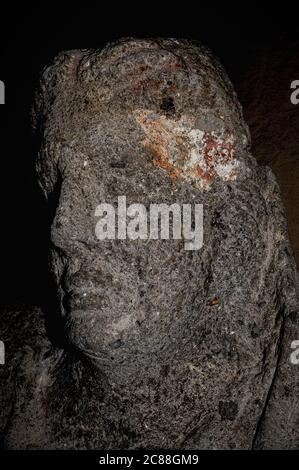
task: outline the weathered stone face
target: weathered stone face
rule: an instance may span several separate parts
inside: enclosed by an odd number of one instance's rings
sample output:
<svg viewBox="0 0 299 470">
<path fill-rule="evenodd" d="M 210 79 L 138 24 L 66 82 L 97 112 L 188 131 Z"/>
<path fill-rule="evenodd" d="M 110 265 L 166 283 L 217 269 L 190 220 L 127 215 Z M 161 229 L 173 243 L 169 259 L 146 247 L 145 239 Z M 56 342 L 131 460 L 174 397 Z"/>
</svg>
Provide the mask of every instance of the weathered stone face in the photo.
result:
<svg viewBox="0 0 299 470">
<path fill-rule="evenodd" d="M 230 83 L 221 68 L 207 51 L 188 42 L 172 40 L 152 41 L 129 40 L 107 48 L 100 52 L 73 52 L 59 58 L 54 66 L 44 73 L 45 87 L 54 99 L 45 119 L 45 136 L 38 164 L 40 181 L 46 194 L 51 194 L 55 185 L 60 184 L 60 195 L 52 230 L 52 239 L 58 250 L 53 253 L 53 269 L 62 299 L 62 309 L 70 341 L 81 350 L 102 360 L 109 354 L 123 360 L 125 352 L 140 350 L 141 355 L 159 345 L 161 335 L 165 338 L 176 323 L 176 315 L 182 320 L 193 308 L 193 299 L 198 290 L 198 276 L 190 276 L 190 260 L 179 242 L 161 241 L 142 242 L 136 241 L 98 242 L 94 235 L 96 205 L 100 202 L 116 202 L 119 195 L 126 195 L 128 203 L 193 203 L 211 199 L 212 195 L 202 196 L 215 184 L 243 178 L 248 166 L 248 131 L 242 120 L 240 109 Z M 202 252 L 193 255 L 192 264 L 200 270 Z M 119 352 L 114 349 L 121 344 Z M 47 109 L 47 102 L 41 105 Z"/>
<path fill-rule="evenodd" d="M 62 54 L 44 71 L 35 106 L 35 129 L 42 139 L 37 165 L 40 184 L 48 200 L 56 205 L 51 229 L 52 249 L 52 273 L 55 279 L 66 340 L 78 350 L 83 363 L 74 365 L 70 350 L 66 360 L 63 352 L 50 350 L 42 377 L 38 366 L 27 381 L 40 384 L 26 410 L 34 409 L 38 416 L 28 436 L 21 413 L 16 415 L 6 446 L 13 447 L 21 434 L 24 444 L 40 447 L 115 448 L 251 448 L 258 440 L 262 419 L 281 358 L 287 362 L 287 344 L 281 357 L 281 340 L 289 314 L 297 309 L 296 277 L 277 186 L 271 172 L 265 168 L 258 168 L 249 150 L 249 134 L 231 84 L 219 64 L 207 50 L 188 41 L 130 39 L 108 46 L 102 51 L 72 51 Z M 95 209 L 99 203 L 117 203 L 119 196 L 126 196 L 128 204 L 204 204 L 204 246 L 199 250 L 185 251 L 183 240 L 97 240 Z M 267 427 L 262 435 L 267 447 L 271 438 Z M 285 337 L 289 340 L 296 332 L 290 327 Z M 281 376 L 293 376 L 281 365 Z M 48 431 L 40 438 L 41 425 Z M 45 403 L 47 418 L 42 407 L 35 403 Z M 284 404 L 286 410 L 291 402 L 288 398 Z"/>
</svg>

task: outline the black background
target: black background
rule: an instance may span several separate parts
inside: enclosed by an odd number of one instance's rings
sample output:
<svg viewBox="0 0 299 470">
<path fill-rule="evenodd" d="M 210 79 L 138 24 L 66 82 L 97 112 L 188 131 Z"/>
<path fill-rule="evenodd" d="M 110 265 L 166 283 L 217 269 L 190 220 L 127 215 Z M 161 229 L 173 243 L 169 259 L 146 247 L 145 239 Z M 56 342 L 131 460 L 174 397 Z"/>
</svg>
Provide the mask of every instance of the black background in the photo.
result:
<svg viewBox="0 0 299 470">
<path fill-rule="evenodd" d="M 139 2 L 134 3 L 99 2 L 59 4 L 41 2 L 35 5 L 21 5 L 11 3 L 7 6 L 0 5 L 0 80 L 4 81 L 6 88 L 6 104 L 0 107 L 1 204 L 1 234 L 0 255 L 2 281 L 0 302 L 12 304 L 16 302 L 36 303 L 40 301 L 46 268 L 45 243 L 46 223 L 45 208 L 35 181 L 34 170 L 35 149 L 30 130 L 30 109 L 39 71 L 60 51 L 65 49 L 101 47 L 107 42 L 125 36 L 149 37 L 154 36 L 195 38 L 210 47 L 220 58 L 233 82 L 237 83 L 244 69 L 256 51 L 266 43 L 283 44 L 287 49 L 289 41 L 299 36 L 299 16 L 292 2 L 276 6 L 270 3 L 236 2 L 185 2 Z"/>
</svg>

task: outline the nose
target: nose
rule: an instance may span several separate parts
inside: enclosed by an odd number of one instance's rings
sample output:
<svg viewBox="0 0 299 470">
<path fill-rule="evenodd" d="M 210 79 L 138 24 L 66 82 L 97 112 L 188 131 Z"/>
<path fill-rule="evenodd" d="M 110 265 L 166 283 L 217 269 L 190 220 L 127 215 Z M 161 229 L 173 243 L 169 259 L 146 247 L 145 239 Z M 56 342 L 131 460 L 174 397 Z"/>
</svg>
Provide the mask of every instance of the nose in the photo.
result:
<svg viewBox="0 0 299 470">
<path fill-rule="evenodd" d="M 91 246 L 95 243 L 94 236 L 94 225 L 92 205 L 89 197 L 82 197 L 81 190 L 73 180 L 67 179 L 61 183 L 60 193 L 51 227 L 50 234 L 52 244 L 68 256 L 73 255 L 76 246 Z"/>
</svg>

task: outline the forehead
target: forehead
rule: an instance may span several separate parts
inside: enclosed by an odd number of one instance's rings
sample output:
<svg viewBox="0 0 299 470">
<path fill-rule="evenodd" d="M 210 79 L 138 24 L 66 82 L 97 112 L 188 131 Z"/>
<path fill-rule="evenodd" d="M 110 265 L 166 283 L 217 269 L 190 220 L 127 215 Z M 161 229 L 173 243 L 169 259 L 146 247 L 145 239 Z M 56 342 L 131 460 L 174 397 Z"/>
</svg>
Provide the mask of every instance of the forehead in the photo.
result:
<svg viewBox="0 0 299 470">
<path fill-rule="evenodd" d="M 130 120 L 130 114 L 135 108 L 152 110 L 173 118 L 179 118 L 183 113 L 196 115 L 203 121 L 211 115 L 226 122 L 227 126 L 234 127 L 240 124 L 240 115 L 232 87 L 221 67 L 207 50 L 183 41 L 170 40 L 154 41 L 138 41 L 134 40 L 107 47 L 101 51 L 86 51 L 76 65 L 75 78 L 62 93 L 64 104 L 56 110 L 64 115 L 64 122 L 66 126 L 82 127 L 101 119 L 108 119 L 112 115 L 115 120 L 122 119 L 125 112 Z"/>
<path fill-rule="evenodd" d="M 199 153 L 203 164 L 199 169 L 196 164 L 191 172 L 210 178 L 214 163 L 214 155 L 221 167 L 226 157 L 230 161 L 238 151 L 246 146 L 248 136 L 240 108 L 231 84 L 220 65 L 207 50 L 185 41 L 167 40 L 151 41 L 128 40 L 105 48 L 101 51 L 94 50 L 77 53 L 75 59 L 71 58 L 68 67 L 64 64 L 66 80 L 60 85 L 56 78 L 57 95 L 48 115 L 51 140 L 63 144 L 79 153 L 90 155 L 104 163 L 123 158 L 127 154 L 137 154 L 145 151 L 152 154 L 153 160 L 165 170 L 179 160 L 179 173 L 189 172 L 188 159 Z M 55 152 L 55 161 L 60 153 L 61 145 L 57 145 L 59 152 Z"/>
</svg>

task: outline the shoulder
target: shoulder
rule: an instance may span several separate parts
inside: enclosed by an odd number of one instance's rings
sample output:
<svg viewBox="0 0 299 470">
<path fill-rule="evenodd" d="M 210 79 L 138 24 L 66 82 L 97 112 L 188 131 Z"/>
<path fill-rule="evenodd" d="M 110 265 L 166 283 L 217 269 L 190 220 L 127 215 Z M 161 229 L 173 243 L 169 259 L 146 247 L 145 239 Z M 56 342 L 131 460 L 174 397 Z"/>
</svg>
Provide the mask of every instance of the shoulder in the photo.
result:
<svg viewBox="0 0 299 470">
<path fill-rule="evenodd" d="M 24 415 L 23 411 L 31 409 L 30 413 L 32 414 L 32 407 L 30 403 L 34 403 L 34 408 L 38 409 L 37 395 L 42 389 L 42 383 L 49 366 L 49 361 L 53 362 L 52 346 L 46 335 L 42 311 L 37 307 L 30 307 L 23 305 L 11 306 L 2 309 L 0 315 L 0 340 L 4 343 L 5 357 L 4 363 L 0 367 L 0 379 L 1 383 L 0 394 L 0 432 L 1 446 L 4 446 L 11 429 L 12 423 L 21 419 L 26 426 L 31 417 Z"/>
</svg>

